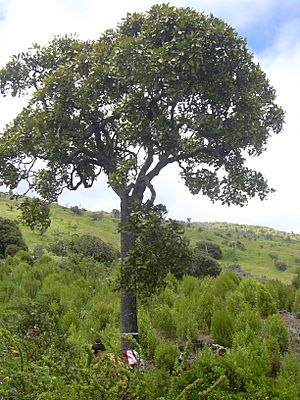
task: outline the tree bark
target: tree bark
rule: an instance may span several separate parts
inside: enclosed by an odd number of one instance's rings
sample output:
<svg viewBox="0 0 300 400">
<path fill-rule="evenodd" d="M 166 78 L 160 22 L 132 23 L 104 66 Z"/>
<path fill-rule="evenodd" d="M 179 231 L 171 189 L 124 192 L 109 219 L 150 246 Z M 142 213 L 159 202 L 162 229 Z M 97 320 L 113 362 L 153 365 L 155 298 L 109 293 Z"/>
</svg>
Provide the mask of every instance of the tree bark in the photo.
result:
<svg viewBox="0 0 300 400">
<path fill-rule="evenodd" d="M 122 288 L 120 292 L 120 322 L 121 344 L 121 348 L 132 348 L 132 338 L 138 340 L 137 304 L 136 295 L 133 291 L 128 291 Z M 130 199 L 128 195 L 121 198 L 121 257 L 122 261 L 121 268 L 122 269 L 121 273 L 126 277 L 126 268 L 123 262 L 133 243 L 134 239 L 132 232 L 128 232 L 124 227 L 130 218 L 131 208 Z"/>
</svg>

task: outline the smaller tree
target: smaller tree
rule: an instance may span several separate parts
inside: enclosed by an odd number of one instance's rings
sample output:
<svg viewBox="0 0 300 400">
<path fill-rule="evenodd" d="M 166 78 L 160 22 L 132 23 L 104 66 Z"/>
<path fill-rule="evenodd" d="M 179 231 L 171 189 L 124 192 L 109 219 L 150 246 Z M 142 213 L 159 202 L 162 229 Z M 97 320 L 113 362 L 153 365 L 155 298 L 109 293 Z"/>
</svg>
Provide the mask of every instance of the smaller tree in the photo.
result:
<svg viewBox="0 0 300 400">
<path fill-rule="evenodd" d="M 167 211 L 164 205 L 152 205 L 151 202 L 147 202 L 143 205 L 137 206 L 133 211 L 128 224 L 124 229 L 133 233 L 135 239 L 133 246 L 129 252 L 125 261 L 126 265 L 127 274 L 121 277 L 121 286 L 147 295 L 156 291 L 156 289 L 161 287 L 168 272 L 173 273 L 177 278 L 181 278 L 184 274 L 188 272 L 192 258 L 192 254 L 188 239 L 183 235 L 184 231 L 181 224 L 174 220 L 165 218 Z"/>
<path fill-rule="evenodd" d="M 68 246 L 70 251 L 74 253 L 83 255 L 84 256 L 91 256 L 97 261 L 107 263 L 105 262 L 110 262 L 119 257 L 120 257 L 120 253 L 109 244 L 105 242 L 101 239 L 95 236 L 91 235 L 82 235 L 71 240 Z"/>
<path fill-rule="evenodd" d="M 201 240 L 196 243 L 196 248 L 203 252 L 204 252 L 211 257 L 215 259 L 221 259 L 223 256 L 222 250 L 218 244 L 212 241 L 208 240 Z"/>
<path fill-rule="evenodd" d="M 14 255 L 17 251 L 22 249 L 25 250 L 29 250 L 24 240 L 21 232 L 16 222 L 10 219 L 0 218 L 0 257 L 4 257 L 6 255 Z"/>
<path fill-rule="evenodd" d="M 218 262 L 207 254 L 199 249 L 200 248 L 195 248 L 193 253 L 191 266 L 188 273 L 193 276 L 201 277 L 204 276 L 216 276 L 221 272 L 221 268 Z"/>
</svg>

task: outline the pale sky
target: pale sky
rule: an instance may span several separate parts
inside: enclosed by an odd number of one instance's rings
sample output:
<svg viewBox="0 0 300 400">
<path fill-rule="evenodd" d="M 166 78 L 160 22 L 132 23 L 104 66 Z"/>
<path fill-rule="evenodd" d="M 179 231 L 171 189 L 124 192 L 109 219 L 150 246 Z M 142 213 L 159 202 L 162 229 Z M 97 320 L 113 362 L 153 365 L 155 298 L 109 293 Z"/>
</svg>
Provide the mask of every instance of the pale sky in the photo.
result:
<svg viewBox="0 0 300 400">
<path fill-rule="evenodd" d="M 270 80 L 278 95 L 278 102 L 286 112 L 286 123 L 283 132 L 271 139 L 267 150 L 261 157 L 251 160 L 250 166 L 262 172 L 276 192 L 263 202 L 253 199 L 243 208 L 233 206 L 229 207 L 211 203 L 208 198 L 200 195 L 192 196 L 180 178 L 175 166 L 170 166 L 153 182 L 157 193 L 157 201 L 166 204 L 170 217 L 183 220 L 190 218 L 194 221 L 223 221 L 235 223 L 267 226 L 291 232 L 300 233 L 300 170 L 299 165 L 300 138 L 298 131 L 300 124 L 299 98 L 300 92 L 300 0 L 204 0 L 169 1 L 169 5 L 193 7 L 200 12 L 211 13 L 232 25 L 248 41 L 248 45 Z M 76 33 L 83 39 L 94 39 L 107 28 L 114 28 L 127 12 L 144 11 L 154 4 L 162 3 L 166 1 L 136 0 L 83 0 L 0 0 L 0 67 L 4 66 L 10 55 L 26 50 L 33 43 L 45 44 L 56 35 Z M 90 210 L 103 210 L 108 211 L 119 207 L 119 201 L 112 191 L 106 187 L 105 179 L 101 179 L 93 188 L 74 192 L 64 191 L 59 200 L 60 204 L 77 205 Z M 0 99 L 0 129 L 16 115 L 22 104 L 21 100 Z"/>
</svg>

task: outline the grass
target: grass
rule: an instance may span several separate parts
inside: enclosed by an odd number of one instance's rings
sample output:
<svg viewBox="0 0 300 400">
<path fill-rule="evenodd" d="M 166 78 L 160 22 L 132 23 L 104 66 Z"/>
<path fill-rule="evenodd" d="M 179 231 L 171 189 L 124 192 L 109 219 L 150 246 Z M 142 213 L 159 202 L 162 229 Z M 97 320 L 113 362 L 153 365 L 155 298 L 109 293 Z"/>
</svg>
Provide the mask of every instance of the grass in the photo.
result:
<svg viewBox="0 0 300 400">
<path fill-rule="evenodd" d="M 224 257 L 220 260 L 223 265 L 239 264 L 242 270 L 259 277 L 266 277 L 279 280 L 285 283 L 290 283 L 298 266 L 295 261 L 296 256 L 300 258 L 300 235 L 275 230 L 267 227 L 242 225 L 218 222 L 214 223 L 192 222 L 188 227 L 185 222 L 185 234 L 193 245 L 200 240 L 212 240 L 221 246 Z M 118 228 L 118 222 L 111 213 L 101 212 L 101 218 L 96 220 L 93 212 L 82 210 L 80 215 L 73 212 L 71 208 L 63 207 L 55 203 L 51 207 L 51 226 L 42 236 L 39 231 L 32 231 L 20 223 L 20 228 L 31 251 L 39 244 L 46 246 L 61 238 L 69 238 L 75 235 L 89 234 L 97 236 L 119 249 L 120 243 Z M 17 220 L 20 214 L 18 208 L 18 199 L 10 200 L 7 195 L 0 193 L 0 215 L 5 218 Z M 271 256 L 275 256 L 280 261 L 285 262 L 288 266 L 286 271 L 277 271 Z"/>
</svg>

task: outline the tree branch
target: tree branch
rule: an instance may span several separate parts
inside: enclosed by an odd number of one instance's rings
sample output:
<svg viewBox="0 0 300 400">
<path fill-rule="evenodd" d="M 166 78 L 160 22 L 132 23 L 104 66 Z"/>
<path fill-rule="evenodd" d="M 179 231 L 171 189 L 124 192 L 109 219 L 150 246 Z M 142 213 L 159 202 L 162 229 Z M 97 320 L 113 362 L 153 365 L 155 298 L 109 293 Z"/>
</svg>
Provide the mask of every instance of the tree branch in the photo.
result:
<svg viewBox="0 0 300 400">
<path fill-rule="evenodd" d="M 156 165 L 147 175 L 148 176 L 150 182 L 155 176 L 157 176 L 164 167 L 169 164 L 176 162 L 182 161 L 189 158 L 196 156 L 201 153 L 204 154 L 211 156 L 217 159 L 218 159 L 222 158 L 219 152 L 207 147 L 202 146 L 198 146 L 188 151 L 182 152 L 180 153 L 176 156 L 169 157 L 167 156 L 161 159 L 160 160 Z"/>
<path fill-rule="evenodd" d="M 94 133 L 98 133 L 102 132 L 106 135 L 105 131 L 104 133 L 103 131 L 108 123 L 110 123 L 120 118 L 122 116 L 118 113 L 115 115 L 113 115 L 103 119 L 100 123 L 94 123 L 84 130 L 80 135 L 83 140 L 86 140 L 90 138 Z"/>
</svg>

